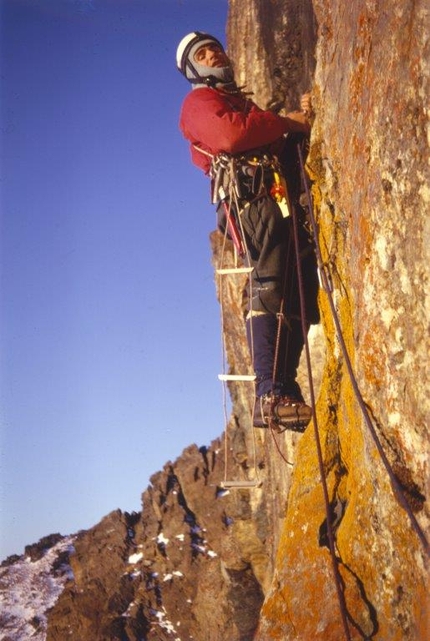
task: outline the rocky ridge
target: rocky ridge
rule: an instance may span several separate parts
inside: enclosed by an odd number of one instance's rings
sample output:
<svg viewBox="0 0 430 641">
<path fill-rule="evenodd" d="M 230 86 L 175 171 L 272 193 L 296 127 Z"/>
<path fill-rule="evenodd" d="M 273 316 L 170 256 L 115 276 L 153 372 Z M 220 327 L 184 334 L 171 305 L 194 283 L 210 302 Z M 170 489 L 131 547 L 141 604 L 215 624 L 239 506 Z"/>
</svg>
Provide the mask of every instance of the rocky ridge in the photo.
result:
<svg viewBox="0 0 430 641">
<path fill-rule="evenodd" d="M 30 638 L 34 641 L 44 641 L 46 637 L 48 611 L 55 603 L 64 588 L 67 581 L 73 580 L 69 560 L 73 550 L 74 537 L 63 537 L 59 535 L 51 535 L 42 539 L 38 544 L 26 546 L 25 555 L 9 557 L 0 567 L 0 602 L 1 608 L 0 621 L 1 637 L 2 641 L 26 641 Z"/>
</svg>

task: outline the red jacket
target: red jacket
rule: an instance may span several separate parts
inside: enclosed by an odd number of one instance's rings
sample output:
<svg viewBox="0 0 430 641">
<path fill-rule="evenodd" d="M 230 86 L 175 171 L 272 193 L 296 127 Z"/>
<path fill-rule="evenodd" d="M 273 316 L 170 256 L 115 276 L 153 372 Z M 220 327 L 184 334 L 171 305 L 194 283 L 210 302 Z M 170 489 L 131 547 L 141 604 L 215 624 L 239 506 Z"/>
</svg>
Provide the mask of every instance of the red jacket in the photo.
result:
<svg viewBox="0 0 430 641">
<path fill-rule="evenodd" d="M 212 155 L 224 152 L 235 154 L 270 145 L 281 138 L 286 133 L 291 130 L 291 125 L 288 120 L 269 111 L 262 110 L 244 96 L 224 93 L 212 88 L 202 87 L 191 91 L 186 97 L 182 107 L 180 119 L 180 128 L 185 138 L 190 141 L 192 158 L 194 163 L 208 173 L 210 166 L 211 158 L 195 148 L 195 145 Z"/>
</svg>

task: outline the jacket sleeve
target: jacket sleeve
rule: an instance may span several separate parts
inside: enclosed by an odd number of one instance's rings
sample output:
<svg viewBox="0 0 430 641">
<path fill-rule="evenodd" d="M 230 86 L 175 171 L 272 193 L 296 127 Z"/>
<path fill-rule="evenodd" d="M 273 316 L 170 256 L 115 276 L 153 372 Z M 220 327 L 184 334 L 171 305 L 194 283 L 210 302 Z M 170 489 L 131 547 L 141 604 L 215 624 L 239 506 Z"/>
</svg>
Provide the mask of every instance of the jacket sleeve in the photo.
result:
<svg viewBox="0 0 430 641">
<path fill-rule="evenodd" d="M 247 112 L 235 110 L 234 106 L 216 90 L 198 89 L 189 93 L 184 102 L 181 115 L 180 126 L 185 137 L 193 143 L 200 143 L 215 154 L 221 151 L 234 154 L 270 144 L 292 129 L 288 118 L 284 118 L 269 111 L 263 111 L 253 104 Z"/>
</svg>

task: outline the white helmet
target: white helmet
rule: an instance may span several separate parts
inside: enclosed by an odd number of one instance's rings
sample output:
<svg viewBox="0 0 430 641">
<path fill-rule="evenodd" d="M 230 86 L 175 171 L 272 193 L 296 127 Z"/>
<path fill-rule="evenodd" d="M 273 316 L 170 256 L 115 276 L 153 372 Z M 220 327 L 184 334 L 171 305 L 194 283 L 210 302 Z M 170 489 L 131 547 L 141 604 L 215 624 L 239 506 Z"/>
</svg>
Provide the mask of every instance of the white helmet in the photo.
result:
<svg viewBox="0 0 430 641">
<path fill-rule="evenodd" d="M 233 70 L 231 66 L 212 68 L 198 63 L 194 60 L 194 56 L 197 50 L 202 46 L 206 44 L 217 44 L 224 52 L 224 47 L 218 39 L 206 33 L 200 32 L 192 32 L 183 38 L 179 44 L 176 55 L 176 61 L 179 71 L 195 86 L 215 86 L 218 84 L 231 84 L 234 80 Z"/>
</svg>

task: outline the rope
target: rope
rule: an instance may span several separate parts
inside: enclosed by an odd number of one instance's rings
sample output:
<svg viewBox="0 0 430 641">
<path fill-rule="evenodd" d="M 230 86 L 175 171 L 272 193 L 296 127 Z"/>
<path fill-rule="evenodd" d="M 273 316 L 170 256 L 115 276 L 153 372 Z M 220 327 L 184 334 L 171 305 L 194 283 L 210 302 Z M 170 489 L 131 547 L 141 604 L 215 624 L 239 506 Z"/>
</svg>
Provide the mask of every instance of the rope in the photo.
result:
<svg viewBox="0 0 430 641">
<path fill-rule="evenodd" d="M 224 481 L 227 481 L 228 461 L 228 444 L 227 431 L 228 421 L 227 402 L 226 383 L 223 381 L 222 386 L 223 412 L 225 429 L 224 432 L 225 435 L 224 440 Z M 220 309 L 220 326 L 222 341 L 221 339 L 222 361 L 222 373 L 225 373 L 226 367 L 226 354 L 224 324 L 223 299 L 223 290 L 222 279 L 219 277 L 218 287 L 219 285 Z M 224 264 L 224 259 L 227 233 L 225 232 L 222 245 L 220 262 L 221 266 Z"/>
<path fill-rule="evenodd" d="M 245 252 L 246 261 L 250 264 L 249 254 L 249 250 L 247 246 L 241 218 L 239 205 L 234 187 L 235 174 L 234 159 L 232 158 L 229 163 L 229 169 L 232 179 L 230 180 L 229 205 L 225 208 L 226 214 L 226 224 L 223 239 L 220 262 L 221 268 L 224 264 L 224 258 L 229 226 L 229 221 L 234 215 L 232 211 L 232 202 L 236 208 L 241 234 L 241 239 Z M 225 427 L 224 450 L 224 456 L 225 460 L 224 469 L 224 481 L 227 481 L 228 461 L 228 447 L 227 428 L 228 424 L 227 403 L 227 385 L 224 381 L 222 385 L 223 393 L 223 406 Z M 224 310 L 222 278 L 219 281 L 219 288 L 221 324 L 222 348 L 222 371 L 226 374 L 226 350 L 224 324 Z M 253 437 L 252 441 L 253 447 L 253 466 L 256 480 L 258 481 L 259 477 L 257 465 L 256 440 L 254 429 L 252 432 Z M 253 290 L 251 273 L 248 278 L 248 287 L 250 302 L 251 307 Z M 251 339 L 252 351 L 251 357 L 253 363 L 253 342 Z M 236 264 L 237 266 L 237 256 L 236 247 L 234 247 L 235 252 Z M 250 330 L 252 337 L 252 322 Z"/>
<path fill-rule="evenodd" d="M 278 442 L 275 436 L 275 432 L 276 430 L 270 424 L 270 431 L 277 450 L 279 455 L 283 459 L 286 464 L 292 467 L 295 464 L 288 460 L 281 450 Z M 284 433 L 287 429 L 286 427 L 281 433 Z"/>
<path fill-rule="evenodd" d="M 315 409 L 315 397 L 310 359 L 309 346 L 307 335 L 306 312 L 305 308 L 299 246 L 296 212 L 293 207 L 293 220 L 294 242 L 300 300 L 302 327 L 306 351 L 313 418 L 320 470 L 324 493 L 329 545 L 335 580 L 346 640 L 351 641 L 351 637 L 348 626 L 346 605 L 342 588 L 342 581 L 338 569 L 335 548 L 334 536 L 331 521 L 330 504 L 325 476 L 321 445 Z M 249 264 L 249 254 L 241 218 L 239 205 L 233 183 L 235 175 L 233 159 L 229 167 L 233 179 L 230 183 L 231 187 L 229 197 L 230 205 L 228 209 L 227 218 L 231 215 L 231 203 L 234 203 L 238 213 L 238 218 L 242 240 L 245 248 L 246 257 Z M 278 318 L 278 328 L 276 340 L 273 378 L 275 378 L 279 353 L 280 337 L 283 318 L 283 308 L 284 300 L 282 300 Z M 271 434 L 278 452 L 286 464 L 292 465 L 282 452 L 274 434 L 274 430 L 271 426 Z M 225 446 L 225 475 L 227 472 L 227 433 L 226 431 Z M 250 306 L 252 309 L 252 289 L 249 290 Z M 252 277 L 250 275 L 250 288 L 252 288 Z M 254 457 L 255 455 L 255 434 L 254 436 Z M 256 460 L 254 464 L 256 469 Z M 289 242 L 289 250 L 291 245 Z"/>
<path fill-rule="evenodd" d="M 283 308 L 284 304 L 284 299 L 282 298 L 280 305 L 280 310 L 277 314 L 277 333 L 276 338 L 274 360 L 272 374 L 272 390 L 273 392 L 273 387 L 276 381 L 278 364 L 279 352 L 283 320 L 284 320 Z"/>
<path fill-rule="evenodd" d="M 232 157 L 229 167 L 231 173 L 230 190 L 230 203 L 233 202 L 236 208 L 242 243 L 244 249 L 246 265 L 251 266 L 251 261 L 245 233 L 241 214 L 243 210 L 241 210 L 239 204 L 237 196 L 237 190 L 235 189 L 236 173 L 234 164 L 234 160 Z M 253 333 L 252 312 L 253 290 L 253 285 L 252 272 L 249 272 L 248 281 L 249 310 L 251 314 L 250 331 L 251 355 L 251 362 L 254 363 L 254 346 Z M 253 463 L 254 471 L 257 481 L 259 478 L 257 463 L 257 448 L 255 430 L 252 430 L 253 458 Z M 252 415 L 252 422 L 254 419 L 254 406 L 253 404 Z M 254 386 L 254 398 L 255 396 L 255 384 Z"/>
<path fill-rule="evenodd" d="M 357 382 L 343 335 L 339 317 L 333 300 L 330 276 L 326 271 L 326 267 L 323 261 L 318 235 L 318 230 L 313 209 L 313 202 L 305 169 L 302 150 L 297 144 L 300 166 L 309 208 L 309 212 L 315 245 L 315 251 L 323 288 L 327 295 L 338 339 L 356 399 L 362 412 L 363 417 L 377 449 L 390 480 L 394 494 L 409 518 L 412 526 L 427 554 L 430 555 L 430 547 L 426 537 L 410 507 L 406 498 L 383 449 L 365 403 Z"/>
<path fill-rule="evenodd" d="M 283 296 L 280 302 L 279 310 L 277 314 L 278 326 L 275 347 L 274 361 L 272 373 L 272 387 L 276 383 L 278 367 L 280 345 L 282 328 L 282 324 L 285 323 L 291 330 L 291 326 L 284 313 L 285 307 L 285 299 L 286 293 L 289 289 L 290 295 L 289 303 L 291 304 L 293 275 L 290 266 L 291 254 L 292 246 L 291 237 L 289 237 L 288 244 L 288 251 L 285 262 L 285 269 L 282 286 Z M 290 341 L 290 335 L 288 331 L 286 335 L 285 353 L 288 353 Z M 286 280 L 290 271 L 290 283 Z"/>
<path fill-rule="evenodd" d="M 316 411 L 315 394 L 314 390 L 312 370 L 308 337 L 308 330 L 306 320 L 306 313 L 303 278 L 300 258 L 297 213 L 294 206 L 292 212 L 293 232 L 296 257 L 297 276 L 298 280 L 302 330 L 303 334 L 309 383 L 314 433 L 317 450 L 319 469 L 323 491 L 327 525 L 327 532 L 333 572 L 342 620 L 346 640 L 350 641 L 351 637 L 348 624 L 348 613 L 343 589 L 343 585 L 339 570 L 336 556 L 335 541 L 331 518 L 330 502 L 327 483 L 325 475 L 324 463 Z"/>
</svg>

